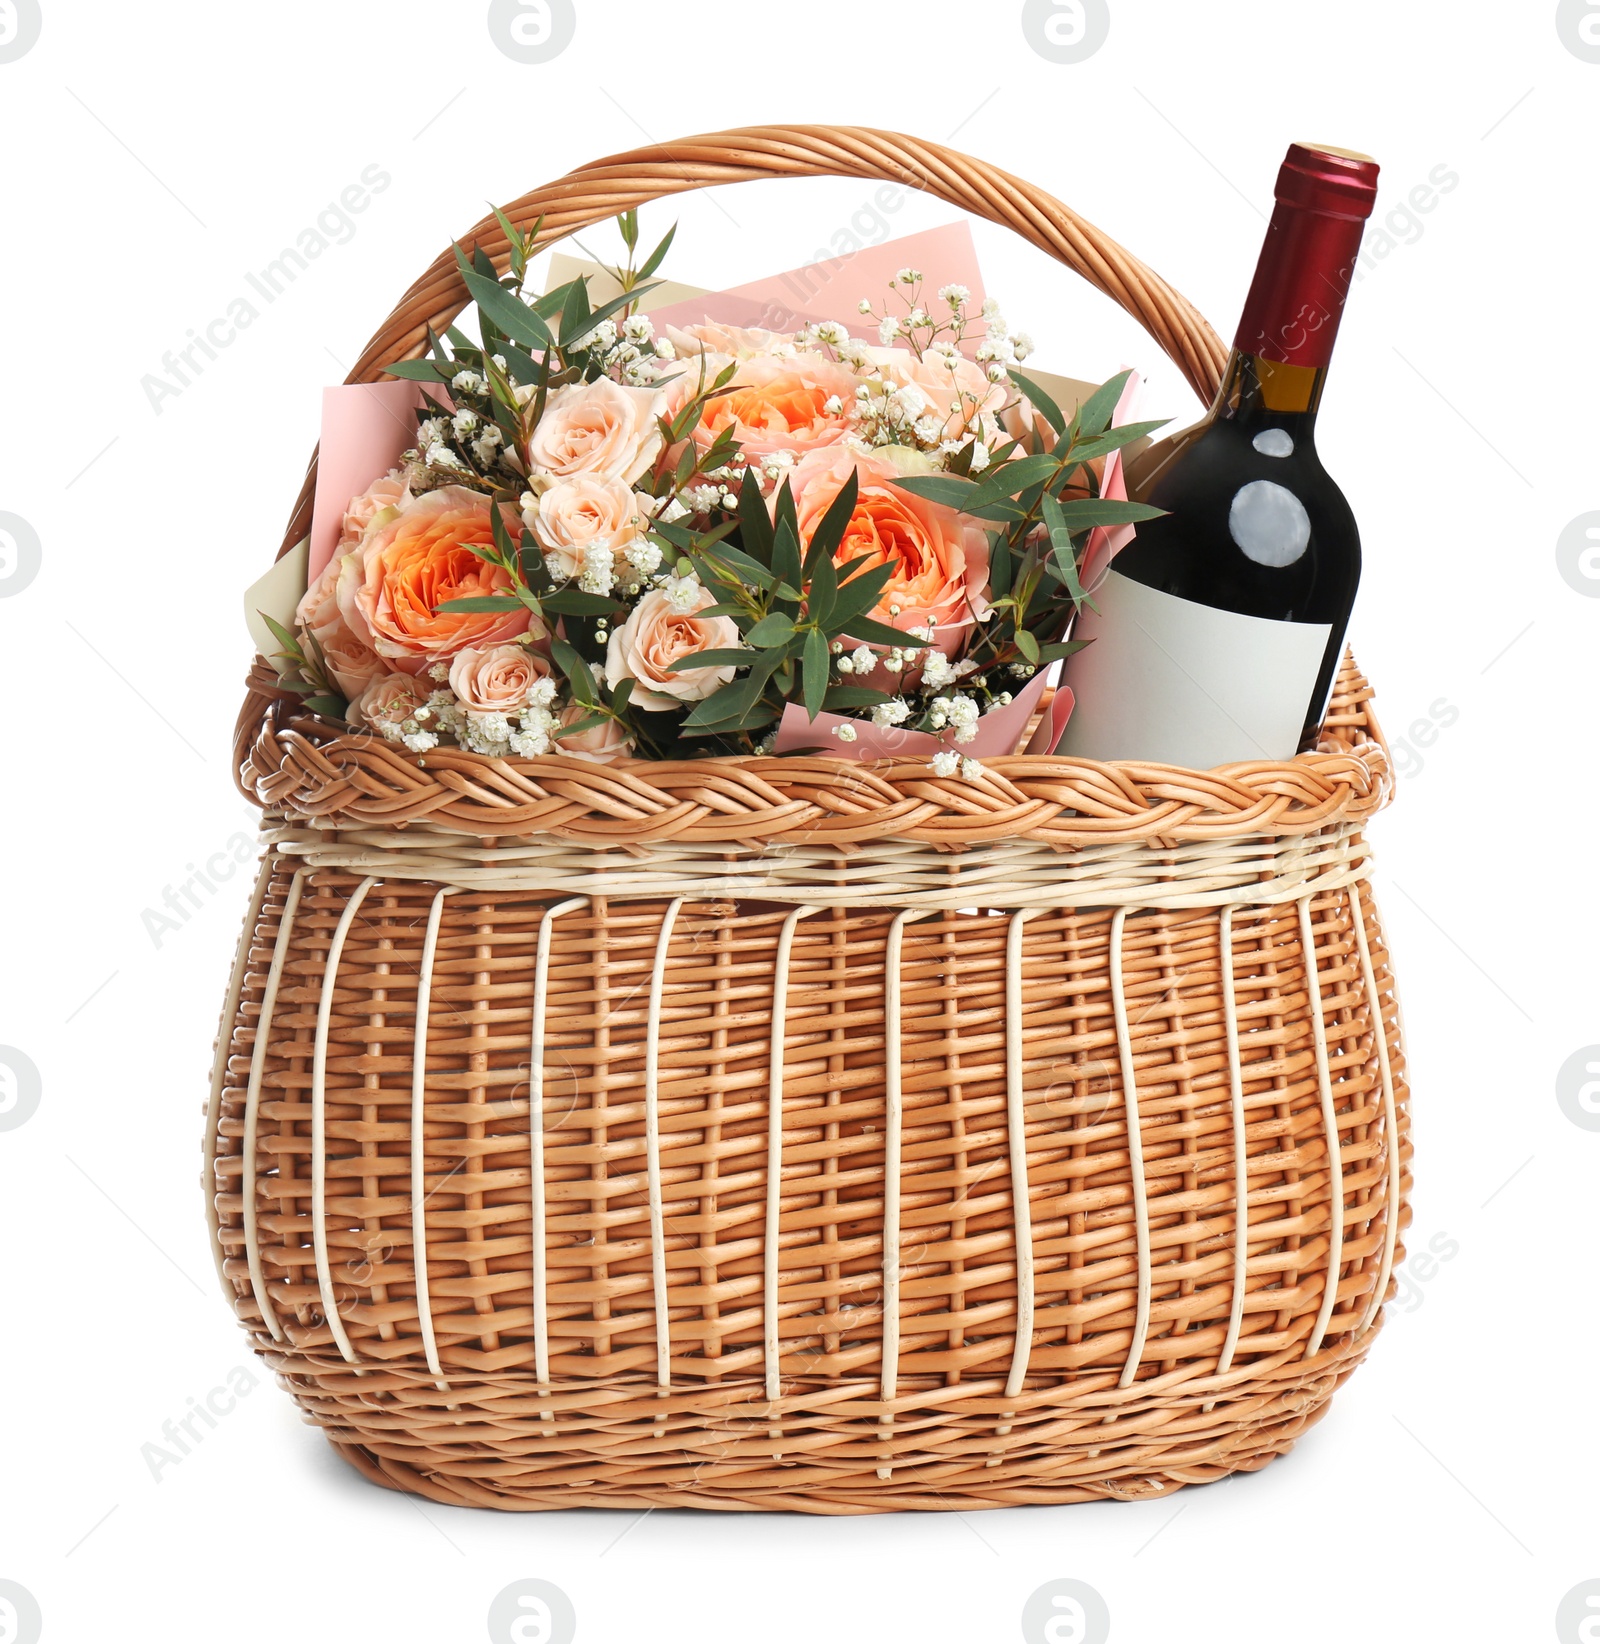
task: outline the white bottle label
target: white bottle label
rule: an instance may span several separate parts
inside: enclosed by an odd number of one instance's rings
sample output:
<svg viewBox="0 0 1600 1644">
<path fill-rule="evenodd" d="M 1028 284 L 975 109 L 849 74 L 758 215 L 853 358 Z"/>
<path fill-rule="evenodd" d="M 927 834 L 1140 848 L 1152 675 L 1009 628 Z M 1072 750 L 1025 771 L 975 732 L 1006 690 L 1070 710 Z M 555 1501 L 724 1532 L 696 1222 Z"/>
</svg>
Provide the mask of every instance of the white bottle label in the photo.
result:
<svg viewBox="0 0 1600 1644">
<path fill-rule="evenodd" d="M 1252 760 L 1283 760 L 1294 756 L 1332 631 L 1330 625 L 1270 620 L 1219 610 L 1150 588 L 1111 569 L 1092 595 L 1098 611 L 1083 610 L 1073 636 L 1094 642 L 1065 662 L 1065 678 L 1077 701 L 1057 752 L 1074 757 L 1164 763 L 1199 769 Z"/>
</svg>

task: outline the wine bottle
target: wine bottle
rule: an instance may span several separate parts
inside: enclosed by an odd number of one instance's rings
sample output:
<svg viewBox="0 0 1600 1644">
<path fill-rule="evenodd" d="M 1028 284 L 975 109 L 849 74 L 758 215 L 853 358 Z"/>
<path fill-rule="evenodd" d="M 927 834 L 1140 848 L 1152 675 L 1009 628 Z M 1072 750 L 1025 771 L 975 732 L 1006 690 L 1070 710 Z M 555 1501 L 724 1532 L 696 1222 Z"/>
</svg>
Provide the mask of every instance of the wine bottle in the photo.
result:
<svg viewBox="0 0 1600 1644">
<path fill-rule="evenodd" d="M 1144 452 L 1128 467 L 1129 494 L 1167 512 L 1144 524 L 1089 591 L 1094 608 L 1080 612 L 1074 636 L 1093 642 L 1067 660 L 1064 676 L 1078 702 L 1057 751 L 1084 758 L 1150 761 L 1202 769 L 1248 760 L 1280 760 L 1314 746 L 1339 662 L 1360 573 L 1359 535 L 1351 509 L 1317 456 L 1314 425 L 1363 230 L 1376 198 L 1377 163 L 1347 150 L 1294 143 L 1279 174 L 1274 212 L 1220 391 L 1203 421 Z"/>
</svg>

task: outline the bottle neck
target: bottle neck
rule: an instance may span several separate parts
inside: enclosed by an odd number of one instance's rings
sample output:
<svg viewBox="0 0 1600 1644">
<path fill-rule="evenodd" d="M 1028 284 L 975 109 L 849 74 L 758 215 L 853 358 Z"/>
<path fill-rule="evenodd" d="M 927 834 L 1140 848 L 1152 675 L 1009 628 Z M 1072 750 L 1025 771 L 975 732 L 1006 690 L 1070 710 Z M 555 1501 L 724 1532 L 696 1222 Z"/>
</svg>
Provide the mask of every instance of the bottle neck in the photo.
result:
<svg viewBox="0 0 1600 1644">
<path fill-rule="evenodd" d="M 1247 432 L 1279 427 L 1300 439 L 1312 437 L 1327 375 L 1327 365 L 1291 365 L 1234 347 L 1209 418 L 1235 422 Z"/>
<path fill-rule="evenodd" d="M 1275 206 L 1235 341 L 1235 350 L 1259 359 L 1295 367 L 1325 367 L 1330 362 L 1363 233 L 1365 217 L 1311 208 L 1280 197 Z"/>
</svg>

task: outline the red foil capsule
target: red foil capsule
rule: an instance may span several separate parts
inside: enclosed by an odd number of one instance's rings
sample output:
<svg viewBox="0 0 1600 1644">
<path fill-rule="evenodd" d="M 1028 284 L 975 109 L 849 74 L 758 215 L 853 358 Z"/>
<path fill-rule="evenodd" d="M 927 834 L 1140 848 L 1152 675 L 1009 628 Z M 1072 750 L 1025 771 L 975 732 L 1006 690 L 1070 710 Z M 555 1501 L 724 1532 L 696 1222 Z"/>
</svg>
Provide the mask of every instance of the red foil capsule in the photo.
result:
<svg viewBox="0 0 1600 1644">
<path fill-rule="evenodd" d="M 1329 363 L 1364 228 L 1376 201 L 1379 166 L 1368 157 L 1343 150 L 1293 143 L 1280 170 L 1275 192 L 1276 204 L 1234 344 L 1240 351 L 1295 366 L 1320 367 Z"/>
</svg>

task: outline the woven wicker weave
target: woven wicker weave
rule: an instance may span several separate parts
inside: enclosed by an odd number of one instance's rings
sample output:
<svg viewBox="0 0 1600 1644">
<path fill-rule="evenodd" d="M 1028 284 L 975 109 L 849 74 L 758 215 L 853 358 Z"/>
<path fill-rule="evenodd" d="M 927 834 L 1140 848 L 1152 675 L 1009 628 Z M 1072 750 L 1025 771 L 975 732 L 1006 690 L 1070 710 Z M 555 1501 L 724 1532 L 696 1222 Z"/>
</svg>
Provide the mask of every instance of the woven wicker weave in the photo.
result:
<svg viewBox="0 0 1600 1644">
<path fill-rule="evenodd" d="M 1206 772 L 1023 756 L 989 760 L 979 780 L 938 779 L 923 762 L 745 759 L 600 766 L 567 757 L 497 761 L 443 749 L 417 758 L 299 711 L 258 664 L 239 723 L 239 781 L 266 810 L 266 855 L 228 995 L 208 1122 L 207 1171 L 219 1273 L 255 1346 L 344 1456 L 375 1481 L 451 1503 L 515 1508 L 680 1505 L 841 1513 L 1143 1497 L 1264 1465 L 1314 1422 L 1373 1340 L 1407 1216 L 1407 1109 L 1398 1017 L 1361 828 L 1392 788 L 1365 681 L 1347 661 L 1318 753 Z M 1175 292 L 1056 201 L 1004 173 L 934 145 L 860 129 L 757 128 L 656 147 L 589 166 L 509 208 L 548 241 L 664 193 L 761 176 L 831 174 L 901 181 L 1017 229 L 1120 302 L 1208 395 L 1222 356 L 1215 336 Z M 444 255 L 405 296 L 350 377 L 373 381 L 467 300 Z M 472 232 L 492 255 L 505 246 L 492 219 Z M 304 534 L 310 481 L 285 539 Z"/>
</svg>

